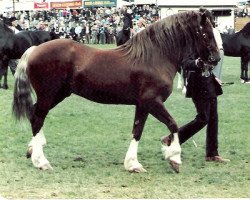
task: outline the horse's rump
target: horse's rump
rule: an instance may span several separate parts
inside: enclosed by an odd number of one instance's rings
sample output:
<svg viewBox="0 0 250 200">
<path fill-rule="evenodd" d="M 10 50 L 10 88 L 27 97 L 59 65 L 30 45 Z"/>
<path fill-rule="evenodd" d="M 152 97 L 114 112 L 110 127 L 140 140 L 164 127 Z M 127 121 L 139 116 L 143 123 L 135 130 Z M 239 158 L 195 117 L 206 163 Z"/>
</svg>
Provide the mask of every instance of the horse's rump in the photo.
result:
<svg viewBox="0 0 250 200">
<path fill-rule="evenodd" d="M 232 34 L 221 34 L 223 43 L 224 53 L 226 56 L 239 57 L 241 58 L 241 74 L 240 78 L 244 81 L 242 82 L 247 82 L 249 81 L 248 74 L 248 67 L 250 60 L 250 22 L 248 22 L 239 32 Z"/>
</svg>

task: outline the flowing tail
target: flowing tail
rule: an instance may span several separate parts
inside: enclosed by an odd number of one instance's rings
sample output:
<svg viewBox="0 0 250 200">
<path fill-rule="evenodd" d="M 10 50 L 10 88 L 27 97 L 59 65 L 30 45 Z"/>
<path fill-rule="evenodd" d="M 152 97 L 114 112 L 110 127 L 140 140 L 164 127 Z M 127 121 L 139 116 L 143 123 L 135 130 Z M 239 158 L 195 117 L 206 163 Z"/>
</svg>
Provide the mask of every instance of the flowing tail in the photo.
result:
<svg viewBox="0 0 250 200">
<path fill-rule="evenodd" d="M 33 104 L 32 95 L 32 89 L 27 72 L 27 64 L 30 53 L 37 47 L 33 46 L 28 49 L 24 53 L 19 61 L 15 74 L 15 81 L 13 99 L 12 111 L 17 120 L 26 119 L 30 119 L 31 117 Z"/>
</svg>

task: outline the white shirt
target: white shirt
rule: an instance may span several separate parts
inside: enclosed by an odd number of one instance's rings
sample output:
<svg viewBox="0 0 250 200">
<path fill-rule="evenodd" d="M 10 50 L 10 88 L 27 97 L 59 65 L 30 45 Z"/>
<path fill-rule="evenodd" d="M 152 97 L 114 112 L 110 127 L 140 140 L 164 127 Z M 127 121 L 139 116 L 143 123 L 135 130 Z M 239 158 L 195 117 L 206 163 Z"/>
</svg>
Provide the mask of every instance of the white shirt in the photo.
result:
<svg viewBox="0 0 250 200">
<path fill-rule="evenodd" d="M 81 26 L 77 26 L 75 29 L 75 33 L 78 34 L 80 34 L 82 30 L 82 27 Z"/>
<path fill-rule="evenodd" d="M 223 44 L 221 36 L 219 30 L 217 28 L 213 28 L 213 32 L 214 34 L 215 40 L 219 49 L 223 49 L 223 45 L 221 44 Z"/>
</svg>

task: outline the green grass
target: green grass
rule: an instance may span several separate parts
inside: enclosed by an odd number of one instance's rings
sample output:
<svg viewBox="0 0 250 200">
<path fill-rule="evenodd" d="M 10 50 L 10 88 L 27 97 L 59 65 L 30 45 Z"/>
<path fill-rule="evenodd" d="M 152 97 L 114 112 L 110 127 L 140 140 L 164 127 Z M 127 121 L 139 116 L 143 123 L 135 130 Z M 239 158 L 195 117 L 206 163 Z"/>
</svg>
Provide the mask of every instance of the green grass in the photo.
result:
<svg viewBox="0 0 250 200">
<path fill-rule="evenodd" d="M 250 126 L 249 115 L 250 85 L 241 84 L 239 80 L 240 66 L 240 59 L 225 57 L 223 68 L 223 82 L 235 81 L 235 85 L 223 86 L 224 94 L 219 99 L 219 107 L 220 129 L 219 140 L 220 154 L 227 158 L 232 159 L 230 163 L 224 164 L 208 163 L 204 161 L 205 135 L 205 128 L 193 137 L 199 147 L 194 146 L 191 140 L 183 145 L 183 163 L 180 174 L 173 173 L 168 164 L 161 156 L 159 137 L 169 132 L 165 126 L 150 116 L 148 120 L 139 146 L 138 159 L 147 170 L 147 173 L 136 174 L 125 171 L 123 165 L 123 161 L 131 139 L 131 134 L 134 112 L 134 106 L 104 105 L 95 103 L 73 95 L 61 103 L 51 111 L 45 121 L 44 130 L 48 143 L 44 150 L 46 156 L 53 166 L 54 171 L 40 171 L 34 168 L 30 160 L 25 157 L 27 145 L 32 136 L 29 125 L 23 125 L 16 123 L 11 114 L 11 109 L 13 85 L 13 76 L 9 75 L 10 90 L 0 90 L 0 195 L 7 198 L 138 198 L 222 198 L 250 197 L 249 185 L 250 181 L 250 152 L 249 147 L 250 139 L 249 134 Z M 190 99 L 186 99 L 174 86 L 173 94 L 166 102 L 166 106 L 180 126 L 195 117 L 195 109 Z M 109 48 L 113 46 L 101 46 L 97 48 Z"/>
</svg>

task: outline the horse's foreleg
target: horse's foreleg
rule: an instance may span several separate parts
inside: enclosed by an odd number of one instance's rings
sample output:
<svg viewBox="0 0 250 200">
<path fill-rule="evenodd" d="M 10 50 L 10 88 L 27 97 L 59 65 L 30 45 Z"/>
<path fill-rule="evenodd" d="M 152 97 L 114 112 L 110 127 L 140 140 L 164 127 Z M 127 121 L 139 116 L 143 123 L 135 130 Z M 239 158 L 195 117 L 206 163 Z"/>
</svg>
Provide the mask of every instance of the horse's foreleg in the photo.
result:
<svg viewBox="0 0 250 200">
<path fill-rule="evenodd" d="M 154 100 L 156 101 L 151 101 L 148 105 L 150 112 L 154 117 L 167 126 L 171 133 L 173 139 L 169 146 L 164 144 L 162 146 L 162 150 L 164 158 L 170 160 L 170 163 L 173 169 L 178 173 L 179 171 L 179 166 L 182 162 L 181 161 L 181 147 L 179 142 L 178 131 L 178 127 L 175 121 L 166 109 L 162 101 L 160 100 Z"/>
<path fill-rule="evenodd" d="M 124 165 L 125 169 L 131 172 L 144 172 L 146 171 L 143 167 L 138 161 L 137 156 L 139 141 L 141 137 L 142 132 L 147 118 L 148 117 L 148 113 L 143 110 L 143 109 L 136 106 L 136 110 L 135 115 L 133 130 L 133 138 L 131 142 L 124 161 Z"/>
</svg>

